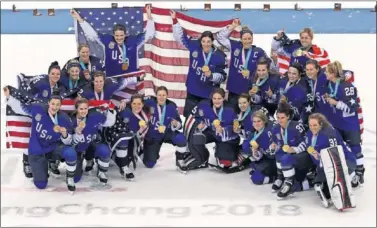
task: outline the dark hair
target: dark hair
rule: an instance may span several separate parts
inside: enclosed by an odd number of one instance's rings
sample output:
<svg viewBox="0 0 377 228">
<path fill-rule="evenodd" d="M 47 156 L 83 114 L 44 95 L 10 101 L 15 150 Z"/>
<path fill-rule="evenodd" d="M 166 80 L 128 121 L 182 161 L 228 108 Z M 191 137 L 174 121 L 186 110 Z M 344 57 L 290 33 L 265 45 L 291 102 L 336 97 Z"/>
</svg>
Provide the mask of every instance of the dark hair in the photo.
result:
<svg viewBox="0 0 377 228">
<path fill-rule="evenodd" d="M 74 59 L 73 59 L 71 60 L 70 60 L 67 66 L 67 70 L 68 70 L 73 67 L 77 67 L 80 68 L 80 65 L 78 60 Z"/>
<path fill-rule="evenodd" d="M 54 69 L 58 69 L 60 72 L 61 69 L 58 62 L 56 61 L 55 61 L 51 63 L 48 69 L 48 74 L 50 74 L 51 70 Z"/>
<path fill-rule="evenodd" d="M 239 95 L 238 100 L 241 98 L 244 98 L 250 103 L 251 98 L 249 94 L 245 93 L 243 93 Z"/>
<path fill-rule="evenodd" d="M 319 63 L 317 63 L 319 62 L 313 59 L 309 59 L 309 61 L 308 59 L 305 65 L 306 67 L 306 65 L 310 65 L 310 64 L 314 65 L 317 70 L 319 70 L 321 68 Z"/>
<path fill-rule="evenodd" d="M 279 102 L 277 110 L 277 113 L 281 113 L 286 115 L 287 117 L 291 117 L 292 111 L 290 106 L 286 101 L 282 101 L 280 102 Z"/>
<path fill-rule="evenodd" d="M 260 57 L 257 62 L 257 66 L 260 65 L 266 65 L 266 67 L 269 74 L 270 72 L 270 68 L 271 60 L 265 57 Z M 255 71 L 255 76 L 253 80 L 254 83 L 258 80 L 257 71 Z"/>
<path fill-rule="evenodd" d="M 113 29 L 113 33 L 114 35 L 116 31 L 123 31 L 126 35 L 127 32 L 126 27 L 124 25 L 120 24 L 115 24 L 117 25 L 114 25 Z"/>
<path fill-rule="evenodd" d="M 291 63 L 289 67 L 292 67 L 297 69 L 298 71 L 299 76 L 302 77 L 304 72 L 304 70 L 301 64 L 297 62 L 292 62 L 294 63 Z"/>
<path fill-rule="evenodd" d="M 244 27 L 242 27 L 242 29 L 240 33 L 240 37 L 242 40 L 242 36 L 247 33 L 251 34 L 251 36 L 253 36 L 253 32 L 246 26 Z"/>
<path fill-rule="evenodd" d="M 214 34 L 210 31 L 204 31 L 201 35 L 199 39 L 200 45 L 202 48 L 201 43 L 202 39 L 206 37 L 209 37 L 212 41 L 212 42 L 216 39 L 214 39 Z M 212 44 L 212 48 L 214 48 L 216 47 Z"/>
<path fill-rule="evenodd" d="M 93 77 L 94 78 L 99 77 L 103 77 L 104 81 L 105 79 L 105 73 L 102 71 L 97 70 L 99 71 L 95 71 Z"/>
<path fill-rule="evenodd" d="M 214 88 L 210 96 L 210 98 L 211 100 L 215 93 L 216 94 L 220 94 L 224 99 L 225 97 L 225 93 L 224 89 L 220 88 Z"/>
<path fill-rule="evenodd" d="M 158 88 L 157 86 L 156 92 L 156 96 L 158 92 L 161 91 L 165 91 L 167 95 L 168 93 L 168 89 L 164 86 L 159 86 Z"/>
<path fill-rule="evenodd" d="M 62 99 L 62 97 L 60 95 L 60 90 L 58 89 L 54 89 L 51 96 L 48 100 L 49 101 L 51 101 L 53 99 L 57 99 L 61 101 Z"/>
<path fill-rule="evenodd" d="M 140 99 L 143 105 L 144 105 L 142 110 L 147 114 L 151 113 L 150 107 L 146 105 L 145 104 L 144 99 L 144 95 L 138 94 L 133 94 L 131 97 L 131 98 L 129 102 L 130 105 L 126 105 L 129 106 L 131 108 L 132 108 L 131 105 L 134 100 L 139 99 Z"/>
<path fill-rule="evenodd" d="M 89 101 L 85 98 L 78 98 L 75 103 L 75 109 L 77 109 L 78 108 L 80 104 L 84 104 L 85 103 L 89 105 Z"/>
</svg>

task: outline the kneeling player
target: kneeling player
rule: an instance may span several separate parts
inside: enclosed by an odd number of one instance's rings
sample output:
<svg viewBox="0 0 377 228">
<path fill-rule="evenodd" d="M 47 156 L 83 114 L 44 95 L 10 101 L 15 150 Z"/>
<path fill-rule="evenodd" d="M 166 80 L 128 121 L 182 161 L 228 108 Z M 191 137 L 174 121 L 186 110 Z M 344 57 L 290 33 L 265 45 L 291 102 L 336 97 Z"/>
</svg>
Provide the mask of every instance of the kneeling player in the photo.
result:
<svg viewBox="0 0 377 228">
<path fill-rule="evenodd" d="M 83 171 L 82 169 L 83 157 L 85 153 L 94 153 L 94 157 L 98 158 L 97 159 L 98 170 L 97 175 L 101 183 L 106 184 L 107 182 L 107 173 L 109 165 L 111 152 L 109 146 L 103 143 L 94 143 L 95 138 L 97 137 L 99 127 L 109 127 L 115 124 L 115 120 L 116 112 L 108 110 L 104 112 L 97 108 L 93 108 L 89 110 L 89 102 L 84 98 L 79 98 L 76 102 L 75 106 L 76 112 L 71 118 L 75 132 L 73 136 L 73 144 L 75 148 L 78 153 L 78 162 L 75 175 L 74 181 L 77 182 L 81 179 Z"/>
<path fill-rule="evenodd" d="M 279 190 L 277 195 L 278 199 L 283 199 L 289 196 L 292 196 L 295 191 L 309 189 L 310 185 L 307 183 L 306 176 L 313 167 L 314 165 L 308 153 L 306 153 L 306 146 L 304 137 L 305 135 L 304 128 L 302 124 L 298 122 L 290 120 L 292 113 L 290 105 L 285 102 L 280 102 L 277 112 L 278 125 L 274 126 L 272 132 L 273 135 L 271 149 L 276 151 L 275 155 L 277 168 L 278 170 L 276 179 L 272 186 L 273 191 Z M 303 182 L 301 187 L 301 182 Z"/>
<path fill-rule="evenodd" d="M 225 93 L 223 89 L 215 88 L 211 96 L 211 102 L 203 101 L 198 104 L 194 111 L 195 117 L 187 120 L 186 128 L 185 131 L 188 143 L 190 154 L 185 160 L 184 166 L 181 167 L 182 170 L 190 170 L 200 168 L 208 167 L 209 152 L 205 145 L 213 142 L 216 144 L 215 149 L 215 155 L 218 164 L 214 166 L 226 172 L 233 172 L 233 170 L 237 170 L 239 165 L 237 160 L 239 152 L 238 146 L 239 142 L 239 135 L 233 131 L 233 121 L 237 118 L 232 108 L 224 107 L 224 101 Z"/>
<path fill-rule="evenodd" d="M 66 181 L 68 189 L 72 194 L 76 190 L 73 178 L 76 169 L 77 155 L 73 147 L 71 147 L 72 135 L 73 127 L 68 115 L 60 111 L 61 103 L 62 99 L 59 95 L 59 91 L 54 91 L 52 96 L 49 98 L 47 106 L 42 103 L 23 104 L 18 100 L 22 100 L 21 94 L 14 91 L 9 94 L 9 89 L 5 88 L 5 95 L 8 99 L 8 105 L 18 113 L 32 116 L 32 121 L 29 146 L 28 151 L 28 161 L 30 165 L 34 184 L 38 189 L 45 189 L 47 186 L 49 175 L 49 171 L 53 173 L 60 173 L 55 162 L 63 158 L 66 162 Z"/>
<path fill-rule="evenodd" d="M 317 113 L 309 115 L 309 123 L 310 131 L 308 131 L 306 140 L 308 153 L 311 155 L 313 161 L 317 166 L 317 172 L 314 182 L 314 187 L 320 198 L 322 203 L 325 207 L 329 207 L 333 202 L 337 209 L 342 210 L 346 208 L 355 207 L 355 200 L 353 196 L 351 184 L 351 176 L 355 176 L 356 158 L 345 144 L 340 135 L 330 124 L 327 120 L 324 115 Z"/>
<path fill-rule="evenodd" d="M 167 99 L 168 91 L 166 87 L 162 86 L 157 88 L 156 92 L 157 98 L 153 97 L 147 97 L 145 100 L 145 104 L 149 106 L 151 110 L 150 128 L 146 135 L 143 146 L 143 163 L 148 168 L 153 168 L 158 160 L 161 147 L 163 143 L 170 143 L 176 146 L 176 164 L 183 164 L 184 155 L 187 151 L 187 144 L 185 136 L 178 131 L 182 127 L 182 122 L 176 105 L 172 100 Z"/>
<path fill-rule="evenodd" d="M 251 118 L 253 123 L 254 130 L 250 137 L 243 142 L 243 153 L 247 155 L 252 162 L 251 165 L 251 169 L 252 169 L 250 173 L 252 182 L 257 185 L 272 183 L 276 177 L 276 172 L 277 172 L 275 159 L 273 155 L 271 155 L 269 147 L 272 135 L 271 131 L 272 127 L 272 122 L 269 122 L 267 116 L 261 111 L 256 111 Z"/>
</svg>

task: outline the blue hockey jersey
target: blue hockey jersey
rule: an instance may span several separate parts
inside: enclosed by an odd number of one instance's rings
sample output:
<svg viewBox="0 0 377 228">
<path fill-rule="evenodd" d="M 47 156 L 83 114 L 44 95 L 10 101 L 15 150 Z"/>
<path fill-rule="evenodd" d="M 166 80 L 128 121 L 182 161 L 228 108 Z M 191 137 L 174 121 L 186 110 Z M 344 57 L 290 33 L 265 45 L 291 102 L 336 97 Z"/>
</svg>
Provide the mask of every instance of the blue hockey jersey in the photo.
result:
<svg viewBox="0 0 377 228">
<path fill-rule="evenodd" d="M 315 150 L 320 154 L 321 150 L 329 147 L 333 147 L 338 145 L 342 146 L 342 147 L 346 160 L 350 161 L 354 163 L 356 162 L 356 159 L 354 155 L 344 141 L 337 130 L 331 127 L 329 128 L 324 128 L 320 130 L 316 137 L 313 137 L 313 133 L 310 131 L 308 131 L 306 137 L 305 142 L 307 147 L 313 146 Z M 321 160 L 317 160 L 314 156 L 311 156 L 313 161 L 316 165 L 319 165 L 320 161 Z"/>
<path fill-rule="evenodd" d="M 236 115 L 233 109 L 229 107 L 222 107 L 217 109 L 213 107 L 209 101 L 204 100 L 198 104 L 198 111 L 196 116 L 196 120 L 205 124 L 205 129 L 209 129 L 212 131 L 216 131 L 214 124 L 214 120 L 219 120 L 220 124 L 224 131 L 220 134 L 216 132 L 216 140 L 224 142 L 229 141 L 238 138 L 238 134 L 233 131 L 233 125 L 235 118 L 236 120 Z"/>
<path fill-rule="evenodd" d="M 145 103 L 150 109 L 151 116 L 150 117 L 150 122 L 148 133 L 146 134 L 146 138 L 151 138 L 159 140 L 163 138 L 167 131 L 176 131 L 180 130 L 182 126 L 182 122 L 178 110 L 177 106 L 174 102 L 170 100 L 166 100 L 165 106 L 159 106 L 156 97 L 145 97 Z M 179 122 L 179 126 L 175 127 L 171 125 L 172 120 L 175 120 Z M 165 127 L 165 131 L 160 133 L 158 129 L 161 125 Z"/>
<path fill-rule="evenodd" d="M 210 53 L 204 53 L 201 47 L 200 41 L 196 39 L 192 39 L 187 37 L 179 23 L 173 25 L 173 34 L 176 41 L 185 46 L 189 50 L 190 56 L 189 68 L 186 82 L 187 92 L 193 95 L 203 98 L 208 99 L 214 88 L 219 87 L 221 83 L 225 81 L 226 77 L 225 69 L 226 65 L 226 56 L 223 52 L 216 48 L 213 48 Z M 208 66 L 212 74 L 208 77 L 204 75 L 202 68 L 206 63 L 205 59 L 209 59 Z"/>
<path fill-rule="evenodd" d="M 271 143 L 272 135 L 272 124 L 267 124 L 263 130 L 264 131 L 259 132 L 255 131 L 255 128 L 252 134 L 243 142 L 242 147 L 244 153 L 249 155 L 252 154 L 251 143 L 251 141 L 255 141 L 258 145 L 258 154 L 259 154 L 258 158 L 254 157 L 252 158 L 255 160 L 260 160 L 263 156 L 263 155 L 269 153 L 267 152 Z"/>
<path fill-rule="evenodd" d="M 282 149 L 282 147 L 286 144 L 293 148 L 297 154 L 306 151 L 305 142 L 305 131 L 304 126 L 300 123 L 296 121 L 290 121 L 286 129 L 284 129 L 278 124 L 275 125 L 272 130 L 272 142 L 276 144 L 277 146 L 276 153 L 281 155 L 281 154 L 285 153 Z M 285 134 L 286 136 L 286 142 L 285 139 Z"/>
<path fill-rule="evenodd" d="M 80 80 L 86 80 L 84 75 L 84 71 L 87 70 L 88 70 L 92 77 L 93 80 L 93 75 L 95 71 L 105 71 L 105 66 L 103 61 L 99 58 L 95 56 L 89 56 L 89 61 L 90 62 L 86 63 L 81 62 L 79 57 L 76 57 L 68 61 L 67 62 L 63 67 L 61 72 L 61 76 L 67 76 L 68 74 L 68 64 L 73 60 L 78 61 L 80 64 Z"/>
<path fill-rule="evenodd" d="M 53 90 L 58 89 L 59 89 L 61 95 L 62 94 L 67 91 L 66 90 L 64 85 L 59 82 L 52 88 L 49 82 L 49 76 L 47 75 L 41 75 L 34 77 L 29 86 L 28 91 L 30 93 L 37 98 L 42 99 L 46 101 L 51 97 Z"/>
<path fill-rule="evenodd" d="M 252 96 L 253 103 L 258 104 L 263 106 L 267 104 L 271 104 L 276 103 L 276 96 L 279 92 L 280 75 L 273 74 L 269 74 L 265 79 L 266 80 L 259 80 L 253 83 L 251 87 L 250 86 L 248 90 L 252 89 L 252 86 L 257 86 L 258 88 L 258 92 Z M 267 94 L 267 90 L 268 92 L 270 88 L 272 92 L 272 96 L 270 98 Z"/>
</svg>

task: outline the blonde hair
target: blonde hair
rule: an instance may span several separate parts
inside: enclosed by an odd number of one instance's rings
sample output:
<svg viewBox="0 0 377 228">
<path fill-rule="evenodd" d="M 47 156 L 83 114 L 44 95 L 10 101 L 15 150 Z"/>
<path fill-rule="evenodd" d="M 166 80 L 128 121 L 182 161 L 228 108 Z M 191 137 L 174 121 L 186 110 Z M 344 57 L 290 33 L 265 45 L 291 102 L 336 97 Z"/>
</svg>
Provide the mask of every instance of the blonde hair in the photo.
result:
<svg viewBox="0 0 377 228">
<path fill-rule="evenodd" d="M 77 49 L 78 52 L 80 52 L 82 48 L 87 47 L 85 48 L 89 48 L 89 45 L 87 44 L 79 44 L 78 48 Z"/>
<path fill-rule="evenodd" d="M 268 119 L 266 115 L 265 115 L 263 111 L 260 110 L 256 111 L 252 116 L 252 120 L 255 116 L 256 117 L 260 119 L 264 122 L 264 126 L 265 125 L 268 123 Z"/>
<path fill-rule="evenodd" d="M 300 34 L 300 38 L 303 33 L 307 33 L 312 40 L 314 37 L 313 30 L 310 28 L 304 28 L 300 31 L 299 36 Z"/>
<path fill-rule="evenodd" d="M 313 119 L 317 120 L 319 124 L 321 127 L 321 129 L 327 128 L 331 128 L 332 126 L 324 115 L 320 113 L 314 113 L 310 115 L 308 120 L 309 122 L 312 118 Z"/>
<path fill-rule="evenodd" d="M 343 71 L 342 66 L 342 65 L 339 61 L 335 61 L 330 63 L 326 66 L 326 71 L 330 73 L 335 75 L 338 78 L 344 79 Z"/>
</svg>

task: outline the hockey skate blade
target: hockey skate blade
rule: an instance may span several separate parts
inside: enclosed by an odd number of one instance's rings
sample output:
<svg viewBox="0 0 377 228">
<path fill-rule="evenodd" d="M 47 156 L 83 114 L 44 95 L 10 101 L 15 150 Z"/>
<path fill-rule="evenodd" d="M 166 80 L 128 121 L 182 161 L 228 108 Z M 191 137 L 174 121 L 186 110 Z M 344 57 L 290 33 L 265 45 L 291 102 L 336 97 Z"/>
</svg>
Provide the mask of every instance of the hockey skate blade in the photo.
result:
<svg viewBox="0 0 377 228">
<path fill-rule="evenodd" d="M 294 197 L 294 193 L 293 193 L 291 194 L 290 194 L 285 197 L 278 197 L 277 195 L 277 200 L 280 201 L 286 200 L 290 199 Z"/>
<path fill-rule="evenodd" d="M 53 177 L 57 179 L 59 179 L 61 176 L 61 174 L 57 175 L 59 174 L 54 174 L 53 172 L 49 171 L 48 174 Z"/>
<path fill-rule="evenodd" d="M 181 173 L 186 175 L 187 173 L 187 171 L 183 170 L 178 167 L 176 167 L 177 171 Z"/>
<path fill-rule="evenodd" d="M 72 197 L 74 195 L 75 191 L 68 191 L 68 192 Z"/>
</svg>

